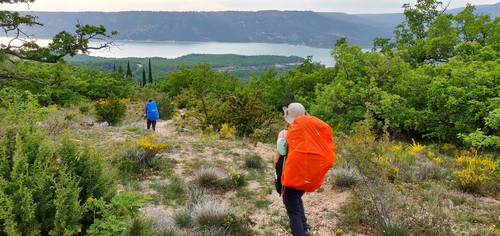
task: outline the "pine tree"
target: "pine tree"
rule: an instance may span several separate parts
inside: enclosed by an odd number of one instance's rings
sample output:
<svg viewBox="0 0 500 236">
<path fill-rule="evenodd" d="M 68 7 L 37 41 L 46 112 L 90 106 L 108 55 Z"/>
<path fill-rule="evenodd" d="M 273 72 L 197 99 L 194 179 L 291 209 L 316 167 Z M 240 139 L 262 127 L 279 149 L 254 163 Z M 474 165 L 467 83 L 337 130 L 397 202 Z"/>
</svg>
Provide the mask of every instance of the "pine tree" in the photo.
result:
<svg viewBox="0 0 500 236">
<path fill-rule="evenodd" d="M 148 71 L 149 75 L 149 83 L 151 83 L 152 85 L 153 81 L 152 72 L 151 65 L 151 61 L 149 58 L 149 73 Z"/>
<path fill-rule="evenodd" d="M 128 60 L 127 65 L 126 77 L 132 77 L 132 74 L 130 66 L 130 62 Z"/>
<path fill-rule="evenodd" d="M 142 87 L 144 87 L 146 85 L 147 81 L 146 80 L 146 76 L 144 67 L 143 66 L 142 75 Z"/>
</svg>

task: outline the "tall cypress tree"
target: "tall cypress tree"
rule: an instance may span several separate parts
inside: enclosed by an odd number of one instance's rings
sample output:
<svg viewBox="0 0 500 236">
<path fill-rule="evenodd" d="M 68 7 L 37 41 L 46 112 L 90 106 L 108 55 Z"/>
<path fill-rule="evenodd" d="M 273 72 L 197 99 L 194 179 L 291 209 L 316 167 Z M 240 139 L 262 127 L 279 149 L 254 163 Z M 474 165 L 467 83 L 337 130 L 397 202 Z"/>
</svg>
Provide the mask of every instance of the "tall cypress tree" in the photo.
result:
<svg viewBox="0 0 500 236">
<path fill-rule="evenodd" d="M 132 77 L 132 74 L 130 66 L 130 62 L 128 60 L 127 65 L 126 77 Z"/>
<path fill-rule="evenodd" d="M 147 81 L 146 80 L 145 68 L 143 66 L 142 71 L 142 87 L 144 87 L 145 86 Z"/>
<path fill-rule="evenodd" d="M 149 73 L 148 71 L 149 75 L 148 73 L 149 77 L 149 83 L 151 83 L 152 85 L 153 81 L 152 72 L 151 65 L 151 61 L 149 58 Z"/>
</svg>

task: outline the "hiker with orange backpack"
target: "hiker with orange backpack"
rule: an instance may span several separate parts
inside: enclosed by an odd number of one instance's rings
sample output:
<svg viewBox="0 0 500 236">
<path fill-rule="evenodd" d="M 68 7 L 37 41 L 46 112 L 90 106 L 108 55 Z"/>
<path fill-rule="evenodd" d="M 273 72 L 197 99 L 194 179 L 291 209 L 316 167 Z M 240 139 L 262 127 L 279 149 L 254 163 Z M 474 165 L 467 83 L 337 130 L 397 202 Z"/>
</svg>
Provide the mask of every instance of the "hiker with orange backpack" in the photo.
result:
<svg viewBox="0 0 500 236">
<path fill-rule="evenodd" d="M 333 164 L 335 157 L 335 146 L 333 140 L 332 131 L 330 126 L 321 120 L 313 116 L 308 115 L 303 105 L 299 103 L 292 103 L 287 107 L 283 107 L 285 121 L 289 124 L 288 129 L 281 131 L 278 136 L 276 156 L 274 161 L 276 173 L 275 171 L 276 190 L 283 197 L 283 201 L 289 218 L 291 231 L 294 236 L 302 236 L 310 234 L 310 227 L 307 222 L 302 199 L 303 192 L 312 192 L 319 188 L 323 183 L 327 172 Z"/>
</svg>

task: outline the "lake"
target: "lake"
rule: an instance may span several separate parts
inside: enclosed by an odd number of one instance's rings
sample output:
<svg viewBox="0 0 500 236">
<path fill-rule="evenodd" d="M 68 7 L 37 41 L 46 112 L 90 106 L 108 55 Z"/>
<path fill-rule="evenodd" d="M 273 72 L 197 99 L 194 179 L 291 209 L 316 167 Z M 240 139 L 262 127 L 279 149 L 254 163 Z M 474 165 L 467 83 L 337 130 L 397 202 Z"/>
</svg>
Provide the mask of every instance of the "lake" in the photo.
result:
<svg viewBox="0 0 500 236">
<path fill-rule="evenodd" d="M 177 41 L 173 42 L 157 41 L 114 41 L 116 45 L 110 49 L 96 50 L 91 51 L 90 55 L 104 57 L 113 58 L 140 57 L 138 58 L 159 57 L 171 59 L 190 54 L 232 54 L 252 56 L 259 55 L 298 56 L 304 58 L 311 55 L 314 62 L 318 62 L 328 67 L 334 66 L 334 59 L 330 55 L 331 49 L 310 47 L 285 44 L 255 43 L 236 43 L 214 42 L 181 42 Z M 47 39 L 38 39 L 37 41 L 41 46 L 45 46 L 51 41 Z M 4 37 L 0 37 L 0 43 L 5 43 L 9 40 Z"/>
<path fill-rule="evenodd" d="M 137 57 L 141 58 L 154 57 L 159 57 L 172 59 L 190 54 L 231 54 L 246 55 L 250 56 L 255 55 L 269 55 L 292 56 L 297 56 L 305 58 L 311 55 L 314 62 L 318 62 L 328 67 L 334 66 L 334 59 L 330 55 L 331 49 L 317 48 L 284 44 L 254 43 L 234 43 L 212 42 L 176 42 L 144 41 L 115 41 L 116 45 L 108 50 L 91 51 L 91 56 L 110 57 L 122 58 L 129 57 Z"/>
</svg>

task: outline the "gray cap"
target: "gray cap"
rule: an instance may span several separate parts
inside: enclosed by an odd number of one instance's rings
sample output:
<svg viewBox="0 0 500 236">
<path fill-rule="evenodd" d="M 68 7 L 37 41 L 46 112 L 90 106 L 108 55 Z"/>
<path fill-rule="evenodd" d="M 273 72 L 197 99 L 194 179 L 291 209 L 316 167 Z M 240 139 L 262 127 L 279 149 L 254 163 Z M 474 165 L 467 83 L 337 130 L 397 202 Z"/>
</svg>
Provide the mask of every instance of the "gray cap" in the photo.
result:
<svg viewBox="0 0 500 236">
<path fill-rule="evenodd" d="M 284 117 L 287 123 L 291 124 L 295 118 L 299 117 L 298 116 L 307 114 L 307 113 L 303 105 L 299 103 L 292 103 L 287 107 L 283 107 L 284 115 Z"/>
</svg>

